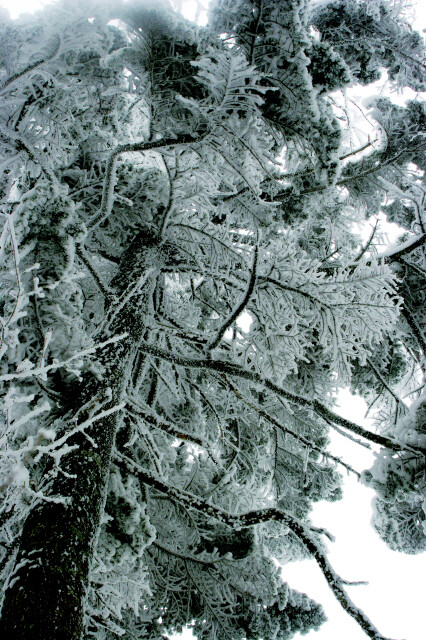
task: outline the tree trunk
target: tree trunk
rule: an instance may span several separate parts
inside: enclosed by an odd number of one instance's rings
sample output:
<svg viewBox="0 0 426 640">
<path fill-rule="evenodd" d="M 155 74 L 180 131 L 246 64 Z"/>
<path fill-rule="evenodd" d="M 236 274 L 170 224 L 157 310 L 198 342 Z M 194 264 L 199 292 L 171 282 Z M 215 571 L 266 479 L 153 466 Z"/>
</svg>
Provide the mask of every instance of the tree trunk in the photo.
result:
<svg viewBox="0 0 426 640">
<path fill-rule="evenodd" d="M 16 640 L 80 640 L 83 632 L 84 608 L 89 579 L 89 572 L 106 497 L 111 458 L 116 436 L 121 420 L 121 411 L 117 410 L 91 424 L 87 429 L 87 436 L 80 431 L 69 438 L 66 443 L 78 447 L 61 459 L 59 475 L 50 483 L 48 495 L 52 498 L 70 497 L 68 503 L 40 501 L 31 511 L 23 527 L 17 559 L 5 595 L 0 626 L 1 637 Z M 88 418 L 88 411 L 106 398 L 106 389 L 111 390 L 110 400 L 94 413 L 116 407 L 124 400 L 136 353 L 136 346 L 143 336 L 149 321 L 155 277 L 149 278 L 159 265 L 168 259 L 161 246 L 158 237 L 145 230 L 136 235 L 123 255 L 118 273 L 111 284 L 116 292 L 117 305 L 106 315 L 109 319 L 107 333 L 98 338 L 99 343 L 113 335 L 128 333 L 126 338 L 103 349 L 97 358 L 105 370 L 101 381 L 89 372 L 75 390 L 65 383 L 59 390 L 65 407 L 60 417 L 66 417 L 71 429 Z"/>
<path fill-rule="evenodd" d="M 92 424 L 86 429 L 90 439 L 81 433 L 74 434 L 66 443 L 79 447 L 61 459 L 61 471 L 51 485 L 49 492 L 50 497 L 60 496 L 69 497 L 66 503 L 41 501 L 31 511 L 24 525 L 16 565 L 5 594 L 1 623 L 2 637 L 17 640 L 78 640 L 82 637 L 85 597 L 87 592 L 90 566 L 106 495 L 110 462 L 116 434 L 121 418 L 121 411 L 116 411 Z M 112 400 L 102 407 L 102 412 L 118 404 L 125 390 L 131 358 L 129 345 L 122 345 L 120 351 L 121 365 L 112 373 L 116 383 L 112 389 Z M 107 385 L 103 382 L 101 390 L 92 379 L 83 381 L 80 392 L 70 399 L 74 406 L 74 416 L 88 395 L 99 396 Z M 113 346 L 109 347 L 110 357 L 118 355 L 113 353 Z M 78 420 L 79 424 L 85 419 L 85 415 Z"/>
</svg>

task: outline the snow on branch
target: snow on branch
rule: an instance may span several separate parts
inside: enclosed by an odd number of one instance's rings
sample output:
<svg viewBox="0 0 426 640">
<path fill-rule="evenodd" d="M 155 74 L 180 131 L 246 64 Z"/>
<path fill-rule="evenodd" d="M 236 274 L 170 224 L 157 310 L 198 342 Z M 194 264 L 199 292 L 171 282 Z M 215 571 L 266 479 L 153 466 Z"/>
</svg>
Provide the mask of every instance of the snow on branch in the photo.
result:
<svg viewBox="0 0 426 640">
<path fill-rule="evenodd" d="M 298 395 L 281 387 L 254 371 L 250 371 L 236 364 L 218 360 L 186 358 L 166 351 L 160 348 L 141 341 L 138 346 L 141 351 L 183 367 L 211 370 L 248 380 L 265 388 L 282 398 L 294 404 L 313 410 L 316 414 L 324 419 L 340 426 L 374 443 L 395 451 L 404 450 L 408 448 L 387 437 L 368 431 L 361 426 L 333 412 L 318 400 Z M 409 449 L 418 453 L 424 453 L 425 450 L 415 447 Z"/>
<path fill-rule="evenodd" d="M 250 278 L 245 295 L 242 299 L 231 312 L 227 319 L 224 322 L 219 329 L 215 338 L 208 343 L 207 348 L 210 351 L 216 348 L 222 339 L 227 330 L 244 310 L 250 299 L 253 292 L 256 280 L 256 274 L 258 251 L 257 245 L 254 250 L 253 264 Z"/>
<path fill-rule="evenodd" d="M 326 554 L 316 540 L 311 529 L 293 516 L 286 512 L 273 507 L 265 509 L 254 510 L 236 515 L 232 514 L 189 492 L 168 485 L 141 467 L 128 457 L 116 451 L 115 458 L 117 463 L 131 473 L 138 476 L 139 480 L 177 501 L 188 508 L 202 513 L 208 518 L 213 518 L 236 530 L 266 522 L 273 521 L 280 522 L 290 529 L 302 543 L 309 553 L 315 560 L 339 603 L 358 624 L 372 640 L 390 640 L 383 636 L 360 608 L 355 605 L 346 592 L 342 585 L 346 582 L 337 575 L 329 561 Z"/>
<path fill-rule="evenodd" d="M 91 230 L 99 226 L 103 221 L 107 219 L 111 212 L 114 200 L 115 176 L 118 156 L 124 153 L 141 151 L 140 152 L 167 147 L 198 142 L 202 139 L 203 135 L 181 134 L 181 135 L 149 142 L 141 142 L 122 144 L 117 146 L 111 153 L 106 163 L 104 184 L 100 212 L 94 216 L 87 226 Z"/>
<path fill-rule="evenodd" d="M 106 346 L 116 343 L 128 337 L 127 332 L 113 337 L 86 349 L 80 351 L 64 361 L 55 362 L 51 364 L 37 367 L 33 367 L 32 363 L 28 361 L 28 367 L 21 371 L 9 374 L 4 374 L 0 376 L 0 382 L 28 378 L 35 376 L 43 376 L 50 371 L 54 371 L 60 368 L 67 367 L 70 363 L 92 354 Z"/>
<path fill-rule="evenodd" d="M 0 90 L 1 94 L 9 86 L 17 80 L 35 69 L 45 63 L 52 60 L 59 52 L 61 45 L 61 40 L 60 36 L 55 36 L 55 41 L 53 45 L 52 50 L 46 57 L 35 62 L 29 65 L 22 70 L 13 75 L 4 82 Z"/>
</svg>

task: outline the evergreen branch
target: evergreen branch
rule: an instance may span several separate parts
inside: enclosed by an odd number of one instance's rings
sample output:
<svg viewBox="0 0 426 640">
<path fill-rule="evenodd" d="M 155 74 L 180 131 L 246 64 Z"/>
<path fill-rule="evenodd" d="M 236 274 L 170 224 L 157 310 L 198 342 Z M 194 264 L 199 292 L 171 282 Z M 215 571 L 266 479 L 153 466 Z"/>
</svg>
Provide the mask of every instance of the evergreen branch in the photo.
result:
<svg viewBox="0 0 426 640">
<path fill-rule="evenodd" d="M 248 380 L 265 388 L 282 398 L 298 406 L 312 410 L 320 417 L 344 428 L 374 443 L 395 451 L 404 450 L 424 454 L 425 450 L 420 447 L 402 445 L 387 437 L 368 431 L 361 426 L 333 412 L 316 399 L 300 396 L 277 385 L 257 372 L 248 370 L 238 365 L 220 360 L 186 358 L 141 341 L 138 346 L 141 351 L 183 367 L 211 370 Z"/>
<path fill-rule="evenodd" d="M 361 474 L 348 464 L 342 461 L 341 458 L 335 456 L 319 447 L 313 442 L 286 426 L 283 426 L 280 422 L 258 407 L 254 403 L 249 401 L 244 398 L 239 390 L 235 388 L 227 378 L 225 374 L 221 374 L 223 378 L 236 396 L 244 402 L 248 407 L 252 409 L 267 421 L 284 433 L 290 435 L 305 445 L 310 450 L 315 451 L 324 457 L 332 460 L 347 469 L 347 471 L 354 473 L 360 479 Z"/>
<path fill-rule="evenodd" d="M 188 134 L 182 134 L 179 136 L 166 138 L 149 142 L 144 142 L 128 143 L 119 145 L 110 153 L 106 164 L 103 191 L 100 212 L 94 216 L 87 226 L 88 230 L 93 230 L 109 217 L 113 205 L 117 159 L 121 154 L 131 152 L 141 152 L 158 149 L 166 147 L 191 144 L 201 141 L 207 134 L 195 136 Z"/>
<path fill-rule="evenodd" d="M 21 71 L 15 74 L 6 80 L 1 88 L 1 92 L 14 82 L 28 73 L 45 63 L 52 60 L 56 56 L 59 51 L 61 44 L 61 40 L 59 36 L 57 36 L 58 42 L 51 54 L 46 57 L 35 62 L 29 65 Z"/>
<path fill-rule="evenodd" d="M 419 145 L 411 149 L 404 149 L 390 158 L 378 163 L 377 165 L 357 174 L 345 177 L 337 181 L 333 186 L 343 186 L 355 180 L 364 178 L 378 172 L 384 167 L 397 161 L 398 159 L 406 154 L 411 154 L 414 152 L 419 150 L 425 146 L 425 143 L 420 143 Z M 326 191 L 329 187 L 329 185 L 320 185 L 300 191 L 300 195 L 307 195 L 313 193 Z M 287 194 L 276 194 L 273 201 L 285 200 Z"/>
<path fill-rule="evenodd" d="M 338 433 L 343 436 L 351 440 L 357 444 L 366 448 L 370 450 L 372 449 L 371 445 L 360 440 L 356 438 L 350 434 L 345 432 L 327 419 L 325 419 L 326 423 Z"/>
<path fill-rule="evenodd" d="M 401 404 L 407 412 L 408 408 L 404 402 L 391 388 L 384 379 L 380 372 L 370 359 L 367 359 L 367 363 L 370 368 L 377 379 L 395 400 L 397 404 L 397 408 Z"/>
<path fill-rule="evenodd" d="M 404 243 L 404 246 L 392 252 L 388 253 L 384 256 L 386 262 L 390 262 L 399 260 L 403 256 L 413 251 L 426 243 L 426 233 L 414 239 L 409 243 Z M 382 257 L 379 254 L 378 258 Z"/>
<path fill-rule="evenodd" d="M 359 262 L 365 253 L 369 248 L 374 238 L 374 236 L 378 227 L 379 222 L 377 218 L 376 221 L 372 231 L 366 243 L 361 249 L 356 257 L 355 256 L 354 262 Z"/>
<path fill-rule="evenodd" d="M 93 267 L 85 251 L 83 246 L 80 244 L 76 244 L 76 251 L 77 255 L 85 266 L 91 275 L 98 288 L 103 295 L 106 301 L 108 301 L 112 293 L 112 292 L 102 281 L 100 277 L 96 271 Z"/>
<path fill-rule="evenodd" d="M 343 155 L 339 156 L 339 160 L 342 161 L 350 157 L 362 152 L 374 144 L 378 140 L 376 139 L 369 141 L 360 147 L 354 150 Z M 314 168 L 308 169 L 297 172 L 291 173 L 284 173 L 279 176 L 280 179 L 296 178 L 305 176 L 315 172 Z"/>
<path fill-rule="evenodd" d="M 324 303 L 314 296 L 309 293 L 282 283 L 274 278 L 261 276 L 259 280 L 272 284 L 280 288 L 297 294 L 308 299 L 313 303 L 332 311 L 331 306 Z M 336 284 L 335 282 L 330 284 Z"/>
<path fill-rule="evenodd" d="M 409 326 L 419 345 L 422 351 L 424 356 L 426 355 L 426 341 L 422 331 L 419 326 L 410 310 L 409 310 L 405 304 L 401 308 L 401 314 L 404 318 Z"/>
<path fill-rule="evenodd" d="M 157 539 L 150 544 L 153 546 L 170 555 L 174 556 L 183 560 L 192 562 L 204 565 L 211 566 L 224 559 L 220 557 L 218 558 L 206 559 L 200 558 L 196 556 L 185 554 L 171 548 L 161 543 L 160 544 Z"/>
<path fill-rule="evenodd" d="M 4 374 L 0 376 L 0 382 L 21 379 L 30 378 L 34 376 L 42 376 L 51 371 L 55 371 L 62 368 L 66 368 L 69 364 L 86 356 L 94 353 L 98 350 L 115 343 L 128 338 L 128 333 L 124 333 L 112 337 L 100 343 L 96 344 L 91 347 L 84 349 L 63 361 L 56 362 L 42 367 L 29 368 L 24 370 L 8 374 Z"/>
<path fill-rule="evenodd" d="M 256 245 L 254 252 L 252 270 L 246 293 L 240 303 L 235 307 L 219 329 L 215 338 L 207 345 L 207 349 L 211 351 L 216 348 L 222 339 L 225 333 L 244 310 L 249 301 L 254 289 L 256 278 L 256 273 L 258 253 L 258 248 Z"/>
<path fill-rule="evenodd" d="M 265 509 L 254 510 L 237 515 L 232 514 L 189 492 L 170 486 L 141 467 L 131 459 L 116 451 L 116 461 L 128 471 L 138 477 L 141 482 L 147 484 L 178 502 L 187 508 L 195 510 L 209 518 L 215 519 L 233 529 L 238 530 L 244 527 L 254 526 L 258 524 L 273 521 L 279 522 L 289 528 L 315 560 L 339 603 L 358 624 L 372 640 L 390 640 L 381 634 L 361 609 L 354 604 L 342 586 L 344 582 L 334 570 L 328 559 L 326 554 L 316 540 L 311 530 L 303 523 L 287 512 L 273 507 Z"/>
<path fill-rule="evenodd" d="M 146 412 L 132 397 L 127 397 L 127 403 L 132 405 L 134 409 L 130 410 L 127 406 L 127 412 L 131 414 L 135 411 L 135 414 L 143 419 L 146 423 L 150 424 L 176 438 L 193 443 L 201 447 L 206 448 L 205 443 L 199 438 L 183 431 L 173 425 L 169 422 L 163 420 Z"/>
<path fill-rule="evenodd" d="M 159 235 L 162 238 L 164 235 L 168 222 L 169 216 L 173 207 L 174 201 L 174 186 L 173 181 L 169 167 L 163 154 L 161 154 L 168 178 L 169 188 L 168 201 L 166 206 L 161 214 L 161 219 Z"/>
</svg>

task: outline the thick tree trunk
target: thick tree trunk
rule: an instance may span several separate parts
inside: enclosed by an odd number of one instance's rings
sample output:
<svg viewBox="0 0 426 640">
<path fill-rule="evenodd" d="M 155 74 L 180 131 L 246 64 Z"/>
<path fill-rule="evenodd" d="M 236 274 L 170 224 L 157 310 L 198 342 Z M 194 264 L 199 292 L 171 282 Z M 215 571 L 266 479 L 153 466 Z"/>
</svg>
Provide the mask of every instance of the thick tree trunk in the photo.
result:
<svg viewBox="0 0 426 640">
<path fill-rule="evenodd" d="M 80 640 L 83 632 L 84 605 L 88 586 L 90 568 L 106 497 L 111 457 L 121 418 L 119 410 L 92 423 L 87 429 L 87 436 L 80 432 L 70 437 L 67 443 L 78 447 L 61 459 L 59 475 L 48 485 L 49 498 L 69 497 L 68 503 L 40 501 L 31 511 L 24 525 L 17 559 L 5 595 L 0 624 L 1 637 L 13 640 Z M 102 382 L 89 373 L 74 392 L 66 384 L 60 391 L 65 407 L 63 414 L 70 422 L 70 430 L 75 427 L 74 419 L 78 416 L 78 425 L 87 418 L 92 405 L 105 401 L 107 388 L 113 396 L 98 410 L 103 412 L 118 406 L 126 393 L 136 351 L 135 346 L 144 334 L 148 323 L 155 280 L 151 277 L 161 263 L 166 263 L 169 255 L 161 246 L 158 236 L 145 230 L 136 235 L 122 258 L 119 271 L 112 283 L 117 295 L 117 303 L 107 316 L 106 334 L 99 336 L 99 342 L 113 335 L 127 333 L 127 338 L 102 350 L 98 359 L 105 369 Z"/>
<path fill-rule="evenodd" d="M 52 483 L 49 492 L 50 499 L 56 496 L 68 496 L 67 503 L 41 501 L 31 511 L 24 525 L 16 565 L 5 593 L 1 624 L 2 638 L 18 640 L 79 640 L 82 636 L 85 597 L 88 585 L 90 565 L 105 501 L 111 456 L 117 430 L 121 420 L 120 411 L 114 411 L 105 417 L 91 424 L 87 429 L 87 437 L 80 432 L 70 438 L 68 443 L 79 447 L 62 459 L 60 473 Z M 120 356 L 122 365 L 112 372 L 116 383 L 112 388 L 113 394 L 111 401 L 101 407 L 104 412 L 118 404 L 124 391 L 131 358 L 130 347 L 122 345 Z M 108 386 L 103 382 L 100 390 L 91 379 L 81 387 L 82 391 L 68 401 L 73 403 L 76 413 L 93 390 L 93 398 Z M 109 357 L 114 354 L 111 346 Z M 79 416 L 79 424 L 85 419 Z"/>
</svg>

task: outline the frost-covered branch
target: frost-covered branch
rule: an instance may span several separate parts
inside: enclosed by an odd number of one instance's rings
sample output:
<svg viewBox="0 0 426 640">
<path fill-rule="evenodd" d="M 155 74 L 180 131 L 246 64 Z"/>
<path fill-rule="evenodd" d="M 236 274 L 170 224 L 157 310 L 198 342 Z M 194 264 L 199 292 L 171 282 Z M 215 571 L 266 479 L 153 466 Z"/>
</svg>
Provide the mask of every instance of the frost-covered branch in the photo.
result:
<svg viewBox="0 0 426 640">
<path fill-rule="evenodd" d="M 408 447 L 400 444 L 387 437 L 368 431 L 359 425 L 340 416 L 329 409 L 319 401 L 305 396 L 300 396 L 277 385 L 267 378 L 265 378 L 255 371 L 251 371 L 233 363 L 218 360 L 202 359 L 192 359 L 173 354 L 153 345 L 148 344 L 142 341 L 139 345 L 141 351 L 183 367 L 211 370 L 248 380 L 269 390 L 283 399 L 302 407 L 313 410 L 317 415 L 338 425 L 374 443 L 395 451 L 410 449 L 423 453 L 423 449 L 415 447 Z"/>
<path fill-rule="evenodd" d="M 117 146 L 110 154 L 106 164 L 103 191 L 100 212 L 94 216 L 88 225 L 88 229 L 93 230 L 109 217 L 113 206 L 114 200 L 115 177 L 117 161 L 119 156 L 124 153 L 135 152 L 141 152 L 163 148 L 172 146 L 185 145 L 198 142 L 202 140 L 203 136 L 199 135 L 185 134 L 181 135 L 149 142 L 142 142 L 122 144 Z"/>
<path fill-rule="evenodd" d="M 250 279 L 244 297 L 231 312 L 228 317 L 223 323 L 219 329 L 215 338 L 207 345 L 207 349 L 211 351 L 217 347 L 222 339 L 225 333 L 244 310 L 249 301 L 254 289 L 256 278 L 256 274 L 258 251 L 257 245 L 254 250 L 253 264 Z"/>
<path fill-rule="evenodd" d="M 152 415 L 146 412 L 143 408 L 137 401 L 130 397 L 126 400 L 132 405 L 132 410 L 127 409 L 130 414 L 134 411 L 139 416 L 146 422 L 167 433 L 175 438 L 190 442 L 199 446 L 205 448 L 205 444 L 201 438 L 183 431 L 169 422 L 162 419 L 158 416 Z"/>
<path fill-rule="evenodd" d="M 426 234 L 423 234 L 417 237 L 411 238 L 401 246 L 391 251 L 384 252 L 384 253 L 377 256 L 379 258 L 384 258 L 385 260 L 390 262 L 398 260 L 405 255 L 410 253 L 426 243 Z"/>
<path fill-rule="evenodd" d="M 96 271 L 91 263 L 89 258 L 87 255 L 83 246 L 78 244 L 76 247 L 76 252 L 78 256 L 85 266 L 91 275 L 98 288 L 101 292 L 107 302 L 110 296 L 111 296 L 112 292 L 102 281 L 99 275 Z"/>
<path fill-rule="evenodd" d="M 379 223 L 378 218 L 375 223 L 371 233 L 367 241 L 364 246 L 361 247 L 361 249 L 356 257 L 355 256 L 354 262 L 359 262 L 369 248 L 370 247 L 375 235 Z"/>
<path fill-rule="evenodd" d="M 157 539 L 152 542 L 152 546 L 156 547 L 167 554 L 174 556 L 183 560 L 197 563 L 202 565 L 211 566 L 223 560 L 222 558 L 216 556 L 211 559 L 201 558 L 193 555 L 180 552 L 165 545 L 161 543 Z"/>
<path fill-rule="evenodd" d="M 287 426 L 285 426 L 275 418 L 263 410 L 251 401 L 245 399 L 239 390 L 230 383 L 225 374 L 221 374 L 223 378 L 234 393 L 241 400 L 249 407 L 271 424 L 282 432 L 291 436 L 306 446 L 308 452 L 311 450 L 315 451 L 325 458 L 332 460 L 360 478 L 361 474 L 348 464 L 341 460 L 341 458 L 337 457 L 315 445 L 315 443 L 294 431 Z"/>
<path fill-rule="evenodd" d="M 415 318 L 411 312 L 407 307 L 407 305 L 403 305 L 401 308 L 401 314 L 404 318 L 409 326 L 413 334 L 417 340 L 420 347 L 422 351 L 424 356 L 426 356 L 426 340 L 424 335 Z"/>
<path fill-rule="evenodd" d="M 58 53 L 60 49 L 61 45 L 61 40 L 60 36 L 56 36 L 57 44 L 54 45 L 52 51 L 48 56 L 33 63 L 24 68 L 23 70 L 13 75 L 4 82 L 0 90 L 0 94 L 9 86 L 15 82 L 20 78 L 34 70 L 45 63 L 52 60 Z"/>
<path fill-rule="evenodd" d="M 139 480 L 174 499 L 186 507 L 198 511 L 208 518 L 212 518 L 236 530 L 266 522 L 274 521 L 279 522 L 288 527 L 302 543 L 309 553 L 315 560 L 339 603 L 358 624 L 372 640 L 390 640 L 381 634 L 361 609 L 354 604 L 342 586 L 344 582 L 336 573 L 330 563 L 326 554 L 316 540 L 311 531 L 306 525 L 287 512 L 274 508 L 256 510 L 234 515 L 189 492 L 172 487 L 154 476 L 123 454 L 116 452 L 116 462 L 122 466 L 128 471 L 138 476 Z"/>
<path fill-rule="evenodd" d="M 113 337 L 112 337 L 100 343 L 79 352 L 64 361 L 55 362 L 51 364 L 40 367 L 29 367 L 22 371 L 18 371 L 14 373 L 0 375 L 0 382 L 6 381 L 30 378 L 34 376 L 43 376 L 51 371 L 55 371 L 62 368 L 66 368 L 71 363 L 84 357 L 92 354 L 106 346 L 114 344 L 128 337 L 127 332 Z"/>
<path fill-rule="evenodd" d="M 367 359 L 367 363 L 377 379 L 394 399 L 395 399 L 396 403 L 408 411 L 408 408 L 404 401 L 394 392 L 384 379 L 380 372 L 370 359 Z"/>
</svg>

